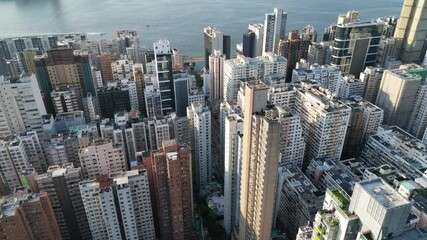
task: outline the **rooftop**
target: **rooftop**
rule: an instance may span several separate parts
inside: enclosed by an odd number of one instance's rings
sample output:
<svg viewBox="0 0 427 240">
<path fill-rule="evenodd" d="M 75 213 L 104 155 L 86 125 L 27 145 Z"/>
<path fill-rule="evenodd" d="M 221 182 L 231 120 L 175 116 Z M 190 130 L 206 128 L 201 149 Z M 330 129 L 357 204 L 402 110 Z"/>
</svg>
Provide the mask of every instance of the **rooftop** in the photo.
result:
<svg viewBox="0 0 427 240">
<path fill-rule="evenodd" d="M 412 204 L 382 179 L 374 179 L 372 180 L 367 180 L 356 183 L 360 185 L 362 189 L 363 189 L 380 204 L 386 208 L 394 208 L 410 204 Z"/>
</svg>

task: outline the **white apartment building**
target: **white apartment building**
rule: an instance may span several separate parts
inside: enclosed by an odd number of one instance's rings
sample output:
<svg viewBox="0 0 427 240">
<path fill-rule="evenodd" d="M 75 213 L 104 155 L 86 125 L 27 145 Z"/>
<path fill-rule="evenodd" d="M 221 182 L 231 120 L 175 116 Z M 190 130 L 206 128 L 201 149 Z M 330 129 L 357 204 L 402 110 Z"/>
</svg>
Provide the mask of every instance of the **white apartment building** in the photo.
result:
<svg viewBox="0 0 427 240">
<path fill-rule="evenodd" d="M 224 134 L 225 132 L 224 143 L 224 224 L 227 235 L 230 236 L 234 229 L 234 227 L 238 222 L 238 217 L 239 213 L 238 209 L 239 205 L 240 172 L 242 152 L 243 120 L 238 114 L 231 114 L 225 118 Z"/>
<path fill-rule="evenodd" d="M 163 141 L 174 139 L 170 136 L 173 136 L 173 132 L 171 131 L 173 124 L 173 122 L 169 115 L 165 117 L 167 118 L 153 118 L 147 119 L 146 126 L 147 124 L 148 130 L 149 140 L 150 146 L 149 146 L 151 150 L 155 150 L 159 149 L 162 145 Z"/>
<path fill-rule="evenodd" d="M 270 87 L 269 91 L 268 92 L 268 102 L 277 106 L 284 108 L 289 107 L 287 108 L 294 109 L 295 105 L 296 91 L 292 85 L 286 85 L 282 87 Z"/>
<path fill-rule="evenodd" d="M 80 148 L 79 153 L 80 162 L 84 178 L 89 179 L 94 179 L 96 176 L 121 171 L 125 171 L 127 167 L 125 152 L 122 145 L 117 145 L 108 140 L 100 140 L 93 143 L 85 148 Z"/>
<path fill-rule="evenodd" d="M 347 75 L 340 79 L 339 84 L 338 97 L 341 98 L 347 99 L 349 98 L 359 96 L 357 97 L 362 97 L 364 93 L 365 86 L 365 82 L 355 78 L 353 75 Z"/>
<path fill-rule="evenodd" d="M 46 114 L 46 112 L 35 75 L 27 77 L 23 77 L 18 80 L 8 80 L 0 76 L 0 136 L 5 137 L 14 134 L 16 134 L 30 130 L 36 131 L 40 139 L 44 138 L 42 116 Z"/>
<path fill-rule="evenodd" d="M 210 81 L 209 79 L 210 85 L 210 97 L 211 101 L 220 100 L 222 100 L 224 95 L 224 86 L 223 88 L 224 83 L 223 78 L 224 80 L 224 64 L 226 57 L 222 52 L 220 49 L 214 49 L 214 53 L 209 56 L 209 71 Z"/>
<path fill-rule="evenodd" d="M 415 100 L 412 107 L 411 114 L 409 118 L 409 121 L 405 129 L 411 134 L 421 140 L 427 128 L 427 84 L 424 80 L 419 87 Z"/>
<path fill-rule="evenodd" d="M 304 165 L 308 165 L 309 161 L 314 158 L 323 157 L 328 157 L 334 160 L 340 160 L 350 116 L 351 108 L 339 101 L 334 100 L 332 96 L 322 91 L 322 88 L 312 87 L 297 86 L 296 103 L 296 111 L 299 115 L 301 120 L 304 135 L 306 142 L 305 160 Z"/>
<path fill-rule="evenodd" d="M 312 65 L 308 68 L 304 67 L 296 68 L 293 71 L 292 79 L 292 83 L 295 83 L 307 81 L 315 81 L 323 87 L 328 89 L 334 93 L 338 93 L 340 79 L 342 78 L 342 73 L 339 68 L 327 65 L 320 66 L 318 65 Z"/>
<path fill-rule="evenodd" d="M 272 52 L 277 53 L 278 50 L 279 40 L 285 38 L 286 34 L 287 13 L 283 11 L 283 10 L 279 8 L 275 8 L 273 13 L 269 13 L 265 14 L 264 28 L 263 41 L 263 48 L 262 50 L 263 54 L 268 52 Z"/>
<path fill-rule="evenodd" d="M 132 80 L 133 81 L 128 81 L 127 84 L 128 89 L 129 93 L 129 97 L 130 101 L 131 109 L 134 110 L 138 111 L 139 109 L 139 103 L 137 90 L 137 86 L 136 82 Z"/>
<path fill-rule="evenodd" d="M 264 25 L 260 23 L 256 23 L 258 24 L 249 24 L 248 29 L 249 31 L 253 32 L 255 36 L 254 48 L 254 55 L 257 56 L 262 56 L 263 50 L 264 31 Z"/>
<path fill-rule="evenodd" d="M 111 67 L 113 75 L 115 81 L 117 81 L 125 79 L 133 79 L 133 61 L 124 59 L 121 59 L 111 63 Z"/>
<path fill-rule="evenodd" d="M 382 76 L 383 74 L 383 69 L 381 68 L 377 68 L 370 66 L 369 66 L 365 68 L 364 72 L 360 73 L 360 80 L 364 82 L 365 82 L 365 90 L 363 96 L 366 100 L 372 103 L 375 103 L 381 83 Z"/>
<path fill-rule="evenodd" d="M 248 58 L 238 54 L 237 58 L 225 61 L 224 66 L 224 99 L 222 100 L 232 103 L 237 103 L 237 98 L 238 92 L 241 83 L 250 80 L 265 80 L 269 76 L 279 73 L 284 74 L 286 73 L 287 63 L 287 59 L 284 57 L 276 55 L 272 53 L 270 53 L 254 58 Z"/>
<path fill-rule="evenodd" d="M 85 180 L 80 183 L 80 190 L 89 225 L 93 239 L 145 239 L 150 240 L 155 239 L 155 235 L 147 173 L 144 168 L 139 170 L 134 170 L 122 173 L 101 176 L 94 180 Z"/>
<path fill-rule="evenodd" d="M 195 173 L 197 186 L 198 186 L 200 191 L 211 182 L 212 176 L 212 163 L 211 140 L 211 113 L 208 107 L 204 106 L 199 103 L 192 103 L 187 109 L 187 117 L 189 121 L 189 134 L 191 134 L 191 148 L 193 153 L 192 157 Z"/>
<path fill-rule="evenodd" d="M 26 154 L 27 155 L 29 164 L 38 172 L 36 173 L 44 173 L 47 169 L 48 168 L 46 160 L 43 151 L 42 146 L 40 142 L 37 134 L 33 131 L 22 132 L 18 137 L 22 143 L 23 143 Z"/>
</svg>

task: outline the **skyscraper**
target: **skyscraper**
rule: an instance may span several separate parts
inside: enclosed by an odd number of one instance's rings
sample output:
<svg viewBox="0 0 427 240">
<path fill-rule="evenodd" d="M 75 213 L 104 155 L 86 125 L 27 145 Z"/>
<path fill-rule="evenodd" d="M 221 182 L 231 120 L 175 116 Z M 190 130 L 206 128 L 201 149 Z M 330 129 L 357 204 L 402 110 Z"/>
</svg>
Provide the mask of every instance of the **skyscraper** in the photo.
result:
<svg viewBox="0 0 427 240">
<path fill-rule="evenodd" d="M 277 109 L 272 108 L 267 106 L 267 95 L 268 87 L 263 83 L 255 80 L 246 83 L 245 90 L 245 104 L 243 132 L 243 140 L 241 178 L 240 200 L 239 239 L 270 239 L 274 212 L 274 206 L 278 168 L 278 160 L 280 156 L 279 145 L 280 147 L 280 126 Z"/>
<path fill-rule="evenodd" d="M 211 101 L 215 101 L 219 100 L 222 101 L 224 94 L 224 64 L 226 56 L 219 51 L 221 50 L 215 49 L 212 55 L 209 56 L 209 65 L 210 73 L 209 71 L 210 81 L 210 99 Z"/>
<path fill-rule="evenodd" d="M 370 66 L 369 66 L 365 68 L 365 70 L 360 75 L 360 80 L 364 82 L 365 82 L 365 88 L 363 96 L 366 100 L 372 103 L 375 103 L 381 83 L 381 81 L 383 74 L 384 69 Z"/>
<path fill-rule="evenodd" d="M 254 58 L 254 57 L 263 55 L 262 54 L 263 43 L 264 25 L 259 23 L 257 24 L 249 24 L 248 28 L 248 32 L 244 33 L 243 36 L 243 55 L 246 57 Z"/>
<path fill-rule="evenodd" d="M 155 232 L 151 204 L 147 170 L 143 168 L 125 172 L 99 176 L 93 180 L 85 180 L 80 182 L 79 186 L 90 229 L 92 234 L 92 239 L 132 239 L 155 240 Z"/>
<path fill-rule="evenodd" d="M 63 239 L 59 230 L 47 192 L 35 193 L 29 193 L 25 192 L 19 192 L 3 197 L 0 202 L 0 239 L 27 239 L 31 240 L 35 239 L 58 240 Z"/>
<path fill-rule="evenodd" d="M 145 79 L 143 67 L 143 64 L 134 64 L 133 67 L 133 78 L 136 84 L 137 95 L 138 101 L 139 111 L 141 111 L 141 115 L 145 117 L 147 116 L 145 104 L 145 98 L 144 94 L 145 88 Z"/>
<path fill-rule="evenodd" d="M 288 39 L 280 39 L 278 46 L 278 54 L 283 56 L 287 58 L 286 82 L 291 82 L 292 76 L 292 72 L 295 67 L 297 62 L 298 62 L 302 59 L 307 59 L 308 55 L 308 52 L 311 41 L 307 39 L 303 38 L 299 36 L 297 31 L 292 31 L 289 35 Z"/>
<path fill-rule="evenodd" d="M 39 186 L 40 191 L 45 192 L 49 195 L 53 210 L 61 232 L 63 239 L 83 239 L 87 240 L 92 238 L 89 228 L 86 214 L 84 210 L 83 204 L 79 189 L 79 182 L 83 180 L 80 168 L 74 168 L 72 164 L 65 164 L 61 166 L 58 165 L 50 166 L 47 173 L 39 175 L 36 178 L 37 185 Z"/>
<path fill-rule="evenodd" d="M 184 240 L 192 238 L 193 218 L 192 179 L 191 181 L 191 158 L 190 149 L 185 145 L 177 145 L 174 139 L 170 141 L 165 141 L 158 151 L 153 151 L 150 156 L 144 159 L 144 164 L 147 168 L 150 184 L 150 188 L 154 217 L 157 229 L 157 233 L 161 240 Z"/>
<path fill-rule="evenodd" d="M 264 28 L 262 53 L 270 52 L 277 53 L 279 45 L 279 40 L 285 38 L 286 33 L 287 13 L 283 11 L 283 10 L 279 8 L 275 8 L 273 13 L 269 13 L 265 14 Z"/>
<path fill-rule="evenodd" d="M 213 54 L 214 50 L 218 50 L 223 54 L 225 55 L 226 59 L 230 59 L 230 36 L 228 35 L 224 35 L 222 31 L 221 30 L 214 27 L 208 27 L 204 28 L 204 47 L 205 51 L 204 55 L 205 59 L 205 68 L 209 70 L 209 56 Z"/>
<path fill-rule="evenodd" d="M 339 101 L 332 98 L 327 91 L 323 92 L 321 88 L 313 87 L 309 87 L 297 86 L 296 103 L 296 112 L 300 115 L 303 131 L 307 146 L 306 147 L 303 169 L 308 165 L 311 159 L 319 157 L 328 157 L 334 160 L 338 160 L 340 159 L 350 116 L 351 108 Z"/>
<path fill-rule="evenodd" d="M 175 104 L 173 75 L 172 58 L 172 54 L 170 45 L 168 40 L 159 40 L 153 44 L 154 51 L 155 57 L 155 64 L 157 76 L 157 81 L 161 96 L 161 102 L 162 110 L 164 114 L 175 111 Z"/>
<path fill-rule="evenodd" d="M 211 113 L 208 107 L 204 106 L 199 103 L 192 103 L 187 109 L 187 117 L 189 121 L 189 134 L 191 134 L 191 145 L 193 156 L 192 162 L 193 172 L 194 179 L 199 191 L 203 191 L 204 187 L 208 185 L 212 178 L 211 132 Z"/>
<path fill-rule="evenodd" d="M 403 4 L 400 16 L 394 36 L 397 40 L 398 48 L 398 55 L 399 59 L 406 63 L 421 62 L 425 56 L 427 45 L 427 30 L 425 27 L 427 24 L 427 1 L 423 0 L 414 1 L 410 0 L 405 0 Z"/>
</svg>

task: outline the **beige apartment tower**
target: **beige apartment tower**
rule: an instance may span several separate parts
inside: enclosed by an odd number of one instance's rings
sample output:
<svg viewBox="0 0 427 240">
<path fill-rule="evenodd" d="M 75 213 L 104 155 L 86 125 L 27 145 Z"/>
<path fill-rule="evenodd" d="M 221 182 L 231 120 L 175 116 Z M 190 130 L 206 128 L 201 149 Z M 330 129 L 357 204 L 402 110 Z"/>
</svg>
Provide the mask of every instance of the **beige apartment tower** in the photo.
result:
<svg viewBox="0 0 427 240">
<path fill-rule="evenodd" d="M 424 57 L 426 50 L 427 40 L 426 42 L 427 34 L 427 0 L 404 0 L 403 6 L 401 12 L 401 14 L 397 26 L 394 37 L 398 40 L 398 55 L 399 59 L 406 63 L 421 62 Z"/>
<path fill-rule="evenodd" d="M 250 239 L 265 240 L 270 239 L 274 210 L 274 206 L 279 159 L 280 131 L 280 126 L 277 109 L 267 107 L 267 93 L 269 88 L 263 83 L 259 81 L 251 81 L 246 83 L 245 90 L 245 101 L 244 124 L 241 182 L 240 207 L 239 239 L 252 240 Z"/>
</svg>

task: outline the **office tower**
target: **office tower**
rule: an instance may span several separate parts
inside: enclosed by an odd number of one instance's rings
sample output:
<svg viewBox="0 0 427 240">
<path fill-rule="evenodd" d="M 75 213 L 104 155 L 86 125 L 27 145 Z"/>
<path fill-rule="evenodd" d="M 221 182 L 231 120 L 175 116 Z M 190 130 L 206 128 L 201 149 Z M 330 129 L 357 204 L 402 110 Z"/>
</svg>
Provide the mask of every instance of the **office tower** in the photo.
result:
<svg viewBox="0 0 427 240">
<path fill-rule="evenodd" d="M 151 82 L 147 82 L 144 92 L 145 104 L 147 116 L 148 118 L 152 118 L 158 116 L 163 115 L 160 90 L 159 89 L 155 89 Z"/>
<path fill-rule="evenodd" d="M 0 83 L 1 87 L 0 92 L 0 113 L 0 136 L 5 137 L 13 134 L 17 134 L 29 130 L 36 131 L 40 139 L 43 139 L 43 125 L 41 117 L 42 115 L 46 114 L 39 88 L 37 84 L 37 81 L 34 75 L 30 76 L 24 76 L 19 79 L 6 79 L 0 76 Z"/>
<path fill-rule="evenodd" d="M 253 58 L 258 56 L 262 56 L 263 40 L 264 29 L 264 25 L 259 23 L 255 24 L 249 24 L 247 32 L 243 34 L 243 56 Z"/>
<path fill-rule="evenodd" d="M 380 108 L 373 104 L 365 100 L 354 98 L 354 99 L 345 100 L 345 104 L 351 108 L 351 112 L 342 155 L 344 160 L 345 159 L 354 157 L 358 157 L 365 143 L 371 135 L 374 135 L 382 124 L 384 115 L 384 111 Z"/>
<path fill-rule="evenodd" d="M 0 239 L 43 239 L 50 240 L 63 239 L 59 230 L 49 198 L 45 192 L 37 193 L 19 192 L 3 197 L 0 202 L 0 210 L 1 214 L 0 221 Z"/>
<path fill-rule="evenodd" d="M 78 104 L 78 100 L 76 95 L 76 91 L 74 87 L 62 87 L 52 91 L 50 95 L 55 112 L 58 113 L 77 111 L 80 110 Z"/>
<path fill-rule="evenodd" d="M 175 103 L 173 75 L 172 62 L 172 54 L 170 46 L 169 41 L 165 40 L 160 40 L 154 43 L 153 46 L 155 57 L 156 68 L 157 78 L 157 83 L 160 90 L 161 98 L 161 102 L 162 110 L 164 114 L 175 111 Z"/>
<path fill-rule="evenodd" d="M 313 65 L 308 68 L 306 67 L 298 67 L 298 66 L 294 69 L 292 79 L 292 83 L 295 83 L 307 81 L 314 81 L 318 83 L 323 87 L 329 89 L 333 93 L 337 93 L 339 89 L 339 82 L 342 77 L 342 73 L 340 69 L 336 67 L 328 66 L 323 66 Z"/>
<path fill-rule="evenodd" d="M 353 194 L 350 201 L 349 212 L 356 214 L 362 223 L 362 231 L 370 230 L 371 236 L 375 239 L 391 238 L 391 237 L 400 235 L 405 229 L 407 219 L 409 215 L 412 203 L 401 195 L 383 180 L 381 179 L 375 179 L 356 183 Z M 381 215 L 376 214 L 381 212 Z"/>
<path fill-rule="evenodd" d="M 85 180 L 80 183 L 80 190 L 85 210 L 88 217 L 88 222 L 93 239 L 155 239 L 155 232 L 151 207 L 149 187 L 147 171 L 142 169 L 107 175 L 102 175 L 92 180 Z"/>
<path fill-rule="evenodd" d="M 328 157 L 334 160 L 340 160 L 343 146 L 350 116 L 351 108 L 339 101 L 334 99 L 327 93 L 321 91 L 321 88 L 311 87 L 312 88 L 297 87 L 296 100 L 296 110 L 300 117 L 304 135 L 306 142 L 306 148 L 303 167 L 304 169 L 308 164 L 311 159 L 319 157 Z"/>
<path fill-rule="evenodd" d="M 360 73 L 360 77 L 359 77 L 361 81 L 365 82 L 365 88 L 363 96 L 363 98 L 372 103 L 375 103 L 376 101 L 379 90 L 381 84 L 381 80 L 383 75 L 383 69 L 370 66 L 369 66 L 365 68 L 364 72 Z"/>
<path fill-rule="evenodd" d="M 337 97 L 341 98 L 346 99 L 353 97 L 362 97 L 364 93 L 365 87 L 365 82 L 360 80 L 361 79 L 354 78 L 356 77 L 352 75 L 348 75 L 341 78 L 340 77 L 339 85 L 339 89 L 337 93 Z"/>
<path fill-rule="evenodd" d="M 211 132 L 211 113 L 208 107 L 204 106 L 199 103 L 192 103 L 187 109 L 187 116 L 189 123 L 189 132 L 191 140 L 191 147 L 193 159 L 192 165 L 193 167 L 193 173 L 195 181 L 199 191 L 204 190 L 204 187 L 208 185 L 212 178 Z"/>
<path fill-rule="evenodd" d="M 177 116 L 182 117 L 186 116 L 186 110 L 189 105 L 188 101 L 189 99 L 189 90 L 191 78 L 189 74 L 185 72 L 181 72 L 179 73 L 174 73 L 173 75 L 174 87 L 175 94 L 174 92 L 175 100 L 175 112 Z"/>
<path fill-rule="evenodd" d="M 427 35 L 427 30 L 423 27 L 427 25 L 427 18 L 425 14 L 427 10 L 427 3 L 425 0 L 413 1 L 405 0 L 403 4 L 399 20 L 396 29 L 394 36 L 398 42 L 398 55 L 399 59 L 406 63 L 421 62 L 426 52 L 427 42 L 426 43 Z"/>
<path fill-rule="evenodd" d="M 284 172 L 283 187 L 279 188 L 280 194 L 279 205 L 278 222 L 285 231 L 288 236 L 293 239 L 297 235 L 299 227 L 305 225 L 308 221 L 312 221 L 316 212 L 320 208 L 323 201 L 323 195 L 310 181 L 303 173 L 301 170 L 292 166 L 285 169 Z"/>
<path fill-rule="evenodd" d="M 129 90 L 127 86 L 118 86 L 116 87 L 106 87 L 98 89 L 97 96 L 98 96 L 98 100 L 100 104 L 100 108 L 101 116 L 107 118 L 113 118 L 115 113 L 121 111 L 131 111 L 131 104 L 129 94 Z"/>
<path fill-rule="evenodd" d="M 36 177 L 36 181 L 40 191 L 47 193 L 50 199 L 55 216 L 63 239 L 92 239 L 90 231 L 79 188 L 79 182 L 83 180 L 80 168 L 74 168 L 72 163 L 61 165 L 56 165 L 50 166 L 47 172 Z"/>
<path fill-rule="evenodd" d="M 243 130 L 243 120 L 238 114 L 231 114 L 225 119 L 224 134 L 225 132 L 224 147 L 224 167 L 225 165 L 224 174 L 224 225 L 227 236 L 230 236 L 234 230 L 234 226 L 238 224 L 239 204 L 240 173 Z"/>
<path fill-rule="evenodd" d="M 419 139 L 423 139 L 422 138 L 427 126 L 427 83 L 426 85 L 427 68 L 416 68 L 414 69 L 410 69 L 411 73 L 417 75 L 422 76 L 423 78 L 419 87 L 417 91 L 417 94 L 413 103 L 409 120 L 406 126 L 406 130 L 411 134 Z"/>
<path fill-rule="evenodd" d="M 28 132 L 23 132 L 15 137 L 17 140 L 22 141 L 26 154 L 27 155 L 29 164 L 39 173 L 44 173 L 47 169 L 47 165 L 45 157 L 43 151 L 41 143 L 36 132 L 32 131 L 26 131 Z"/>
<path fill-rule="evenodd" d="M 280 147 L 280 158 L 279 162 L 281 166 L 295 166 L 301 168 L 303 164 L 305 147 L 306 146 L 303 134 L 300 117 L 288 107 L 277 107 L 279 122 L 281 124 Z"/>
<path fill-rule="evenodd" d="M 397 47 L 396 46 L 396 39 L 394 38 L 385 38 L 383 37 L 380 41 L 378 48 L 378 51 L 376 59 L 376 64 L 377 66 L 386 67 L 387 62 L 389 61 L 396 56 Z"/>
<path fill-rule="evenodd" d="M 223 54 L 222 54 L 220 50 L 216 49 L 213 52 L 213 54 L 209 56 L 209 65 L 210 73 L 209 71 L 210 81 L 210 101 L 222 101 L 224 94 L 224 62 L 226 58 L 227 57 Z"/>
<path fill-rule="evenodd" d="M 112 52 L 114 53 L 106 52 L 108 53 L 103 53 L 100 57 L 100 68 L 104 84 L 105 84 L 109 82 L 113 82 L 114 80 L 114 78 L 112 68 L 112 63 L 118 60 L 117 52 Z"/>
<path fill-rule="evenodd" d="M 330 46 L 330 44 L 323 42 L 318 43 L 312 42 L 309 46 L 307 57 L 307 61 L 311 64 L 326 65 L 330 64 L 332 61 L 332 46 Z"/>
<path fill-rule="evenodd" d="M 133 78 L 133 61 L 124 59 L 121 59 L 111 63 L 111 67 L 113 76 L 113 81 L 118 81 L 122 80 L 127 79 L 129 80 Z"/>
<path fill-rule="evenodd" d="M 411 113 L 411 109 L 416 98 L 417 92 L 423 79 L 423 77 L 413 72 L 413 69 L 397 69 L 395 70 L 385 70 L 382 78 L 380 87 L 376 101 L 376 105 L 384 110 L 384 124 L 391 125 L 396 125 L 402 128 L 405 128 L 408 122 Z"/>
<path fill-rule="evenodd" d="M 350 201 L 349 197 L 345 196 L 342 191 L 338 190 L 333 190 L 327 189 L 323 205 L 322 210 L 317 212 L 313 226 L 312 236 L 316 238 L 323 239 L 334 239 L 338 240 L 351 239 L 358 239 L 357 236 L 360 227 L 359 224 L 360 224 L 358 216 L 354 214 L 348 212 L 348 209 Z"/>
<path fill-rule="evenodd" d="M 368 66 L 373 66 L 375 65 L 378 49 L 378 45 L 382 37 L 382 29 L 384 24 L 378 21 L 362 22 L 349 20 L 342 23 L 338 22 L 336 29 L 332 54 L 332 64 L 339 67 L 345 75 L 350 74 L 355 75 L 357 78 L 361 72 Z M 357 18 L 357 11 L 354 17 L 348 14 L 352 18 Z"/>
<path fill-rule="evenodd" d="M 261 57 L 253 58 L 247 58 L 241 55 L 237 56 L 237 58 L 225 61 L 224 66 L 224 98 L 223 100 L 234 104 L 237 103 L 238 90 L 240 87 L 241 83 L 250 80 L 266 80 L 267 76 L 272 76 L 276 74 L 286 74 L 287 59 L 283 57 L 270 53 Z"/>
<path fill-rule="evenodd" d="M 115 172 L 121 171 L 125 171 L 127 168 L 126 157 L 125 152 L 122 145 L 114 144 L 111 141 L 107 140 L 98 139 L 92 144 L 85 148 L 80 148 L 79 153 L 80 163 L 81 161 L 82 175 L 87 179 L 92 179 L 99 175 L 103 175 Z"/>
<path fill-rule="evenodd" d="M 172 51 L 172 61 L 173 71 L 175 72 L 179 72 L 183 70 L 184 68 L 183 53 L 179 50 L 175 48 Z"/>
<path fill-rule="evenodd" d="M 208 27 L 204 28 L 204 40 L 205 56 L 204 54 L 205 60 L 205 67 L 208 71 L 209 69 L 209 56 L 213 54 L 215 50 L 219 50 L 222 54 L 224 54 L 227 59 L 230 59 L 230 47 L 231 49 L 230 42 L 230 36 L 228 35 L 224 35 L 222 31 L 221 30 L 214 27 Z"/>
<path fill-rule="evenodd" d="M 268 87 L 260 81 L 251 81 L 246 83 L 245 90 L 245 106 L 243 132 L 242 165 L 241 172 L 240 202 L 239 239 L 270 239 L 273 219 L 277 176 L 280 153 L 280 131 L 281 127 L 278 121 L 278 114 L 277 109 L 267 107 L 267 97 Z"/>
<path fill-rule="evenodd" d="M 262 53 L 271 52 L 276 53 L 278 52 L 279 40 L 285 38 L 286 32 L 287 13 L 283 11 L 283 10 L 279 8 L 275 8 L 273 13 L 269 13 L 265 14 L 264 28 Z"/>
<path fill-rule="evenodd" d="M 292 72 L 295 67 L 297 62 L 298 62 L 302 59 L 307 59 L 308 55 L 308 50 L 311 42 L 307 39 L 300 37 L 297 31 L 291 31 L 289 35 L 288 39 L 280 39 L 278 49 L 278 54 L 286 57 L 287 61 L 286 81 L 291 83 Z"/>
<path fill-rule="evenodd" d="M 149 179 L 152 204 L 154 217 L 156 225 L 157 236 L 164 240 L 192 239 L 193 219 L 193 206 L 192 191 L 191 168 L 191 156 L 190 149 L 185 145 L 177 145 L 175 141 L 170 141 L 164 141 L 158 151 L 152 151 L 150 157 L 144 158 L 144 164 L 147 168 Z"/>
<path fill-rule="evenodd" d="M 384 164 L 389 164 L 392 168 L 397 169 L 403 173 L 411 179 L 414 179 L 423 175 L 424 168 L 427 166 L 425 153 L 427 148 L 427 146 L 420 140 L 414 137 L 397 126 L 384 126 L 379 128 L 377 134 L 370 136 L 365 145 L 360 156 L 360 160 L 365 163 L 369 167 L 377 167 Z"/>
<path fill-rule="evenodd" d="M 67 86 L 74 86 L 80 97 L 81 98 L 85 97 L 89 92 L 95 97 L 96 92 L 94 87 L 89 60 L 89 56 L 87 52 L 79 51 L 74 51 L 71 49 L 59 47 L 48 51 L 47 57 L 36 58 L 35 62 L 38 82 L 42 92 L 43 93 L 50 91 L 58 87 Z M 79 103 L 82 109 L 82 103 Z"/>
<path fill-rule="evenodd" d="M 20 177 L 22 184 L 23 187 L 28 190 L 34 193 L 36 193 L 40 192 L 38 185 L 36 180 L 37 174 L 36 170 L 33 168 L 28 168 L 20 172 Z M 2 194 L 3 197 L 6 194 Z M 2 193 L 4 192 L 3 190 Z"/>
<path fill-rule="evenodd" d="M 133 74 L 133 78 L 136 84 L 136 86 L 138 101 L 139 111 L 141 112 L 142 116 L 147 116 L 145 105 L 145 97 L 144 93 L 145 89 L 145 79 L 143 67 L 143 64 L 139 64 L 137 63 L 133 65 L 133 71 L 132 69 Z"/>
</svg>

